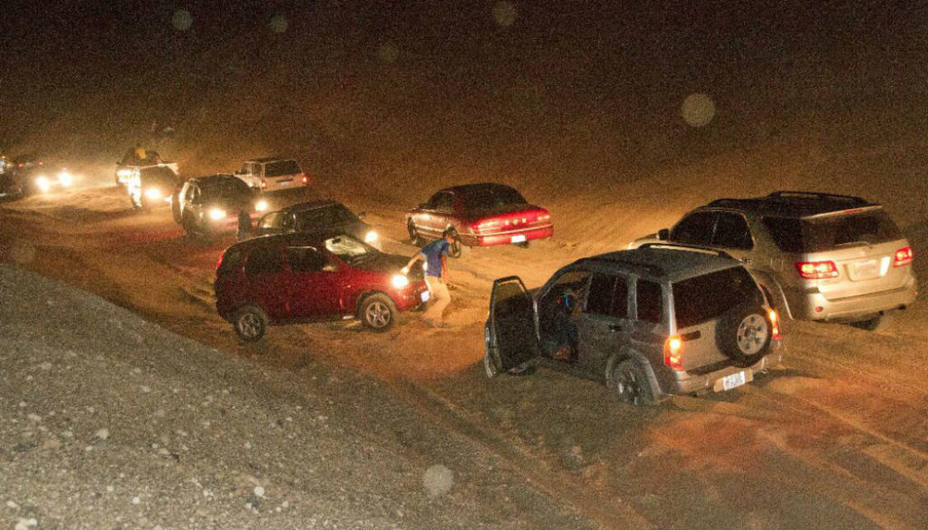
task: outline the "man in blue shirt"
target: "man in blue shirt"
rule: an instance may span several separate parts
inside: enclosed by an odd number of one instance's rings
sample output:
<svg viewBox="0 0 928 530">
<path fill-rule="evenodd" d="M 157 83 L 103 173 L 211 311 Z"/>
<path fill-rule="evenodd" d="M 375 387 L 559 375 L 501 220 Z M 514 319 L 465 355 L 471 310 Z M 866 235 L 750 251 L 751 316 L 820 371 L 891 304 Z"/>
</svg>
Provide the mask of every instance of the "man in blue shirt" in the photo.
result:
<svg viewBox="0 0 928 530">
<path fill-rule="evenodd" d="M 421 258 L 425 263 L 425 279 L 430 292 L 431 303 L 423 314 L 423 319 L 435 327 L 448 327 L 442 316 L 444 310 L 450 302 L 448 287 L 450 280 L 448 273 L 447 262 L 450 247 L 454 240 L 452 231 L 448 229 L 443 232 L 442 238 L 428 244 L 412 257 L 402 272 L 407 273 L 410 267 Z"/>
</svg>

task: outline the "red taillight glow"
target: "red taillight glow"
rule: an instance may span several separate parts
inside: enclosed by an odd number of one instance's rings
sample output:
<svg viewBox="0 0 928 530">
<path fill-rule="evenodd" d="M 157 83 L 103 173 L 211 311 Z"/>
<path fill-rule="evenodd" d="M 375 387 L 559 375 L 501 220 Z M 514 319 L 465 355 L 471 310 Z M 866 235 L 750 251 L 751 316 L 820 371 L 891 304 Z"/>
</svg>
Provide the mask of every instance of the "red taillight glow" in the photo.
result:
<svg viewBox="0 0 928 530">
<path fill-rule="evenodd" d="M 781 340 L 781 335 L 780 330 L 779 319 L 778 314 L 776 310 L 770 310 L 768 314 L 771 324 L 771 332 L 773 340 Z"/>
<path fill-rule="evenodd" d="M 493 219 L 491 220 L 483 221 L 472 225 L 473 230 L 479 232 L 485 231 L 498 228 L 503 224 L 500 220 Z M 509 224 L 508 220 L 504 223 L 507 225 Z"/>
<path fill-rule="evenodd" d="M 308 175 L 304 173 L 302 176 L 301 181 L 303 185 L 308 185 L 309 183 L 309 179 Z"/>
<path fill-rule="evenodd" d="M 267 182 L 264 178 L 263 180 L 262 178 L 260 186 L 262 190 L 266 189 L 267 187 Z"/>
<path fill-rule="evenodd" d="M 218 270 L 222 264 L 224 254 L 220 254 L 218 260 L 216 264 L 216 269 L 218 272 Z"/>
<path fill-rule="evenodd" d="M 912 247 L 905 247 L 895 251 L 894 255 L 894 259 L 893 266 L 897 267 L 911 264 L 913 260 L 914 255 Z"/>
<path fill-rule="evenodd" d="M 682 338 L 678 336 L 671 336 L 666 341 L 664 347 L 664 363 L 673 370 L 683 370 L 683 362 L 682 358 L 683 344 Z"/>
<path fill-rule="evenodd" d="M 549 221 L 551 217 L 550 214 L 542 214 L 537 217 L 537 221 L 541 222 L 548 221 Z"/>
<path fill-rule="evenodd" d="M 836 265 L 833 261 L 822 261 L 818 262 L 797 262 L 795 265 L 800 276 L 804 279 L 828 279 L 837 278 L 839 275 Z"/>
</svg>

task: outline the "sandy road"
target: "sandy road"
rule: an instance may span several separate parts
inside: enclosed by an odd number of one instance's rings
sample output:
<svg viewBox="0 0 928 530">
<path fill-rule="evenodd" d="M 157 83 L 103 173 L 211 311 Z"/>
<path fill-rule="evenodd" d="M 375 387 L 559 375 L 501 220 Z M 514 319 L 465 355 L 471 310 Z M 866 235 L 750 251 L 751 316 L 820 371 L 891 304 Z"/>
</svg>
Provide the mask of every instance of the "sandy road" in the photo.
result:
<svg viewBox="0 0 928 530">
<path fill-rule="evenodd" d="M 639 409 L 618 404 L 605 387 L 542 369 L 532 377 L 486 379 L 482 372 L 482 326 L 491 278 L 518 272 L 530 286 L 539 284 L 558 266 L 578 257 L 592 245 L 552 239 L 529 248 L 472 249 L 452 266 L 459 289 L 454 292 L 449 331 L 428 329 L 411 317 L 386 335 L 369 334 L 355 325 L 323 324 L 274 328 L 260 344 L 243 346 L 236 340 L 230 326 L 214 315 L 211 284 L 214 265 L 227 239 L 209 246 L 189 242 L 164 210 L 138 216 L 127 209 L 127 201 L 111 187 L 5 204 L 0 227 L 0 258 L 86 288 L 171 329 L 229 352 L 285 369 L 300 367 L 311 358 L 388 381 L 413 409 L 483 449 L 502 455 L 512 470 L 548 494 L 574 507 L 579 515 L 604 528 L 924 528 L 928 521 L 928 400 L 924 359 L 928 346 L 928 314 L 917 305 L 886 332 L 869 333 L 843 326 L 793 323 L 789 328 L 785 363 L 748 386 L 729 393 L 699 398 L 681 397 L 655 408 Z M 404 233 L 397 210 L 369 209 L 369 221 L 382 226 L 390 251 L 407 254 L 415 249 L 400 242 Z"/>
</svg>

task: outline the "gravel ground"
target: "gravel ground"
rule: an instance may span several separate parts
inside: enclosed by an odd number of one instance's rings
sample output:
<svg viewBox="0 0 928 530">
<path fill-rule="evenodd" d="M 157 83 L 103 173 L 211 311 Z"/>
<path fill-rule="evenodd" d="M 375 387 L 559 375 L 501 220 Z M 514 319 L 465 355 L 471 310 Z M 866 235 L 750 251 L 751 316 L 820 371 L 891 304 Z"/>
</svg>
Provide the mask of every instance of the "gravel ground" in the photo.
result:
<svg viewBox="0 0 928 530">
<path fill-rule="evenodd" d="M 463 436 L 434 427 L 388 386 L 312 362 L 296 371 L 277 372 L 171 333 L 93 295 L 9 265 L 0 265 L 0 458 L 3 470 L 0 486 L 0 528 L 352 528 L 580 528 L 589 526 L 512 474 L 498 456 Z"/>
</svg>

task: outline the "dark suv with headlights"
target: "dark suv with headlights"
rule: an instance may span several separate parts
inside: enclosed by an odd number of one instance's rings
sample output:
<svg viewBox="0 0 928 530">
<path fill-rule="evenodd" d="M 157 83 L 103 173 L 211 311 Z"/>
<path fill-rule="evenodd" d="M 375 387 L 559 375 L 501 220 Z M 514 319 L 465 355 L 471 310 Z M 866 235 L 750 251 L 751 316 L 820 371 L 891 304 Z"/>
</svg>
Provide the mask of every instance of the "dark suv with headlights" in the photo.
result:
<svg viewBox="0 0 928 530">
<path fill-rule="evenodd" d="M 635 241 L 628 247 L 633 248 L 642 243 L 657 241 L 701 245 L 720 249 L 742 261 L 765 290 L 774 306 L 793 319 L 846 322 L 865 329 L 877 329 L 886 325 L 892 313 L 913 303 L 917 293 L 917 283 L 912 266 L 913 248 L 881 205 L 858 197 L 810 192 L 782 191 L 756 198 L 715 200 L 688 213 L 673 227 Z"/>
<path fill-rule="evenodd" d="M 267 204 L 239 179 L 226 173 L 188 179 L 175 194 L 172 203 L 173 219 L 182 226 L 189 236 L 208 240 L 221 233 L 237 230 L 241 234 L 250 234 L 252 219 Z"/>
<path fill-rule="evenodd" d="M 408 257 L 385 254 L 349 235 L 337 232 L 325 231 L 313 233 L 295 233 L 251 239 L 229 247 L 221 258 L 216 271 L 215 288 L 217 310 L 222 317 L 232 323 L 237 334 L 243 341 L 256 341 L 264 335 L 268 325 L 328 320 L 358 319 L 369 329 L 380 332 L 387 331 L 395 324 L 399 312 L 415 308 L 428 300 L 429 292 L 420 269 L 407 275 L 400 273 Z"/>
<path fill-rule="evenodd" d="M 254 232 L 254 236 L 261 236 L 283 234 L 297 232 L 311 232 L 323 230 L 332 230 L 346 233 L 382 251 L 380 234 L 369 225 L 360 219 L 366 215 L 363 213 L 355 214 L 340 202 L 329 199 L 325 199 L 295 204 L 280 210 L 267 213 L 258 221 Z"/>
<path fill-rule="evenodd" d="M 607 383 L 622 401 L 633 404 L 650 404 L 672 395 L 728 390 L 752 381 L 756 375 L 781 361 L 779 321 L 776 311 L 770 308 L 761 289 L 743 266 L 723 252 L 679 245 L 649 244 L 638 249 L 619 251 L 581 259 L 558 270 L 540 289 L 529 292 L 517 275 L 495 280 L 491 293 L 489 317 L 485 326 L 485 367 L 488 377 L 503 372 L 519 372 L 539 364 Z"/>
</svg>

